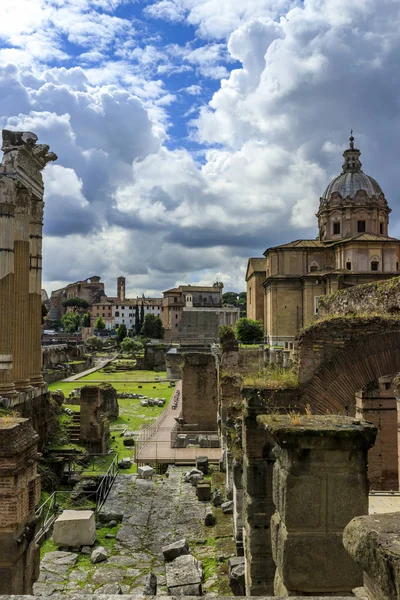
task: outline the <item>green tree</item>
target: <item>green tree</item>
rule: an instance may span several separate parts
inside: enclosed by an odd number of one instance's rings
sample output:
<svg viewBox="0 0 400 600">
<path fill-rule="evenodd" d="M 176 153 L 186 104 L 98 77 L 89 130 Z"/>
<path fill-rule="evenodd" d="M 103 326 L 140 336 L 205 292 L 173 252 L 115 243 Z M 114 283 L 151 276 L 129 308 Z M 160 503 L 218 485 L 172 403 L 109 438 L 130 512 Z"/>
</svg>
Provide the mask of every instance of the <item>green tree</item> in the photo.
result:
<svg viewBox="0 0 400 600">
<path fill-rule="evenodd" d="M 73 297 L 73 298 L 64 299 L 61 303 L 64 308 L 72 308 L 73 313 L 74 312 L 80 312 L 78 311 L 82 309 L 86 309 L 89 307 L 89 303 L 85 300 L 81 298 L 77 297 Z"/>
<path fill-rule="evenodd" d="M 238 298 L 238 294 L 235 292 L 227 292 L 223 294 L 222 295 L 222 300 L 223 306 L 232 305 L 236 307 L 237 306 Z"/>
<path fill-rule="evenodd" d="M 47 315 L 49 311 L 44 302 L 42 302 L 41 315 L 42 313 L 42 325 L 44 322 L 45 318 Z"/>
<path fill-rule="evenodd" d="M 100 330 L 98 331 L 103 331 L 106 327 L 105 321 L 104 321 L 103 317 L 99 316 L 96 320 L 94 325 L 95 329 Z"/>
<path fill-rule="evenodd" d="M 150 313 L 145 316 L 143 326 L 141 330 L 141 335 L 148 338 L 162 339 L 164 336 L 164 330 L 161 319 L 160 317 Z"/>
<path fill-rule="evenodd" d="M 247 313 L 247 293 L 245 292 L 240 292 L 238 296 L 238 301 L 237 305 L 240 309 L 240 316 L 242 317 L 246 317 Z"/>
<path fill-rule="evenodd" d="M 101 350 L 103 347 L 103 343 L 102 339 L 97 336 L 91 336 L 86 339 L 85 344 L 89 349 L 94 350 Z"/>
<path fill-rule="evenodd" d="M 81 320 L 82 326 L 83 327 L 90 327 L 91 325 L 91 315 L 89 311 L 82 316 L 82 322 Z"/>
<path fill-rule="evenodd" d="M 236 336 L 235 331 L 232 326 L 219 326 L 219 340 L 222 348 L 227 351 L 230 350 L 237 350 L 238 344 Z"/>
<path fill-rule="evenodd" d="M 263 341 L 264 337 L 264 330 L 262 322 L 242 317 L 237 321 L 236 326 L 236 335 L 239 341 L 248 343 L 255 342 L 259 342 Z"/>
<path fill-rule="evenodd" d="M 80 315 L 74 312 L 69 312 L 64 315 L 61 320 L 64 330 L 69 333 L 73 333 L 77 331 L 79 327 L 81 322 L 81 318 Z"/>
<path fill-rule="evenodd" d="M 135 330 L 137 336 L 138 334 L 139 336 L 141 327 L 140 320 L 139 311 L 139 307 L 136 303 L 135 310 Z"/>
<path fill-rule="evenodd" d="M 120 345 L 121 350 L 125 353 L 128 354 L 132 354 L 136 352 L 139 352 L 143 350 L 143 344 L 138 340 L 126 337 L 122 341 Z"/>
<path fill-rule="evenodd" d="M 127 337 L 127 329 L 125 324 L 121 324 L 118 329 L 117 332 L 117 340 L 119 344 Z"/>
</svg>

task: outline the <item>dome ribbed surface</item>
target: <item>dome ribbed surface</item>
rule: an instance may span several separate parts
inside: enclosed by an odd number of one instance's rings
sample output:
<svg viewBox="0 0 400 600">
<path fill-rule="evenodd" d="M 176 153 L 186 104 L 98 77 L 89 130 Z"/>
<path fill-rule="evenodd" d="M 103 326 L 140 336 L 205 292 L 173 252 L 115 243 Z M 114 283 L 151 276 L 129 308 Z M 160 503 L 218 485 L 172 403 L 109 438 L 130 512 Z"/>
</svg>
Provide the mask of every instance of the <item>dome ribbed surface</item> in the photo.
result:
<svg viewBox="0 0 400 600">
<path fill-rule="evenodd" d="M 382 193 L 381 187 L 379 185 L 373 178 L 360 171 L 355 172 L 344 172 L 334 179 L 327 187 L 322 198 L 329 199 L 334 192 L 339 193 L 343 199 L 349 197 L 353 198 L 359 190 L 363 190 L 367 193 L 369 197 L 376 196 Z"/>
</svg>

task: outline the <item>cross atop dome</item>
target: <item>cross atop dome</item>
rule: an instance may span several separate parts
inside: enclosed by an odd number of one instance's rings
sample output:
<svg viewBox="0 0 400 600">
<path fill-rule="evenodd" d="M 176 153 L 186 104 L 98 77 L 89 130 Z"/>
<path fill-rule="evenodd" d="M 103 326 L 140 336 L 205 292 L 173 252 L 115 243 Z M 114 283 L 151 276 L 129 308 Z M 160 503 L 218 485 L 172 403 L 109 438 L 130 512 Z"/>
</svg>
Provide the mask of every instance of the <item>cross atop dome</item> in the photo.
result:
<svg viewBox="0 0 400 600">
<path fill-rule="evenodd" d="M 353 130 L 351 130 L 349 139 L 350 143 L 349 147 L 343 154 L 345 161 L 342 166 L 342 173 L 354 172 L 361 172 L 362 164 L 359 159 L 361 153 L 358 149 L 354 148 L 354 143 Z"/>
</svg>

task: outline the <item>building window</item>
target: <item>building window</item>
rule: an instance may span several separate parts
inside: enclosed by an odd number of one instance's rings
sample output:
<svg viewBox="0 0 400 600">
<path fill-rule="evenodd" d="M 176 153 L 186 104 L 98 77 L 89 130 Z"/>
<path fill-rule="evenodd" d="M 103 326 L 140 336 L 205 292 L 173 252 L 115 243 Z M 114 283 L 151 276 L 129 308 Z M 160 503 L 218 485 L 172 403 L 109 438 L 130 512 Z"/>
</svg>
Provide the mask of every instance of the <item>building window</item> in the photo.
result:
<svg viewBox="0 0 400 600">
<path fill-rule="evenodd" d="M 388 390 L 390 389 L 391 385 L 391 383 L 389 382 L 385 382 L 385 389 Z"/>
<path fill-rule="evenodd" d="M 375 261 L 372 261 L 371 264 L 371 271 L 378 271 L 379 266 L 379 262 Z"/>
<path fill-rule="evenodd" d="M 346 270 L 347 270 L 351 271 L 352 267 L 352 265 L 350 261 L 346 262 Z"/>
<path fill-rule="evenodd" d="M 119 311 L 116 311 L 115 314 L 116 317 L 119 317 Z"/>
<path fill-rule="evenodd" d="M 315 296 L 314 299 L 314 314 L 317 315 L 318 315 L 319 304 L 320 296 Z"/>
<path fill-rule="evenodd" d="M 309 271 L 312 272 L 316 272 L 318 269 L 318 265 L 314 264 L 310 266 Z"/>
<path fill-rule="evenodd" d="M 177 298 L 175 296 L 174 298 L 174 302 L 176 303 L 177 302 Z"/>
<path fill-rule="evenodd" d="M 336 235 L 340 234 L 340 222 L 334 222 L 333 225 L 333 234 Z"/>
<path fill-rule="evenodd" d="M 380 222 L 380 234 L 383 234 L 384 232 L 384 227 L 383 222 Z"/>
<path fill-rule="evenodd" d="M 178 318 L 178 314 L 176 314 L 176 320 Z"/>
<path fill-rule="evenodd" d="M 252 296 L 251 291 L 252 293 L 252 288 L 250 288 L 249 291 L 249 304 L 251 304 L 252 300 L 252 298 L 251 300 Z"/>
<path fill-rule="evenodd" d="M 357 223 L 357 231 L 358 233 L 362 233 L 366 231 L 366 221 L 364 220 L 358 220 Z"/>
</svg>

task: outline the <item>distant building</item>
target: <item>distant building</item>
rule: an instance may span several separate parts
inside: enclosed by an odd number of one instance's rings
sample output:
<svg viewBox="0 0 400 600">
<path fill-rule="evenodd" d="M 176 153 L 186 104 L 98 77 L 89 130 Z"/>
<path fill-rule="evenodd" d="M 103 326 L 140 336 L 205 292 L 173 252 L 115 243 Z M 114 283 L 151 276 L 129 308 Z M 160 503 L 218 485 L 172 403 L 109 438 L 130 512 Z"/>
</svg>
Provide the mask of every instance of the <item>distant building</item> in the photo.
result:
<svg viewBox="0 0 400 600">
<path fill-rule="evenodd" d="M 106 298 L 105 294 L 104 285 L 99 276 L 93 276 L 84 280 L 69 284 L 66 286 L 52 292 L 50 299 L 50 311 L 47 317 L 48 320 L 55 320 L 60 321 L 66 310 L 62 305 L 63 300 L 70 298 L 78 297 L 87 301 L 91 305 L 100 302 L 101 299 Z"/>
<path fill-rule="evenodd" d="M 354 147 L 354 138 L 350 136 L 350 147 L 343 153 L 344 161 L 341 174 L 330 183 L 321 197 L 318 214 L 319 237 L 313 240 L 299 240 L 267 249 L 264 254 L 265 258 L 249 258 L 246 277 L 247 285 L 247 313 L 250 318 L 263 318 L 266 337 L 270 344 L 291 346 L 299 329 L 317 318 L 319 298 L 343 288 L 399 275 L 400 240 L 388 236 L 389 214 L 391 210 L 378 183 L 361 170 L 360 151 Z"/>
<path fill-rule="evenodd" d="M 125 297 L 126 289 L 126 281 L 125 277 L 121 276 L 117 278 L 117 297 L 105 297 L 100 301 L 91 305 L 90 309 L 91 313 L 91 322 L 93 327 L 97 317 L 103 317 L 107 329 L 111 330 L 123 324 L 129 329 L 134 329 L 136 322 L 136 307 L 138 307 L 139 315 L 139 320 L 141 317 L 141 308 L 143 305 L 144 313 L 144 317 L 148 314 L 153 314 L 157 316 L 161 316 L 162 298 L 153 298 L 139 297 L 130 299 Z"/>
<path fill-rule="evenodd" d="M 165 338 L 169 340 L 180 339 L 194 339 L 199 338 L 216 339 L 218 335 L 218 325 L 234 325 L 239 317 L 240 309 L 232 307 L 222 307 L 222 294 L 223 286 L 222 282 L 216 282 L 212 287 L 189 285 L 182 285 L 164 292 L 162 304 L 162 319 L 165 332 Z"/>
</svg>

